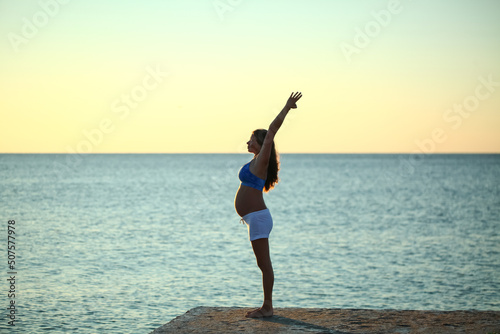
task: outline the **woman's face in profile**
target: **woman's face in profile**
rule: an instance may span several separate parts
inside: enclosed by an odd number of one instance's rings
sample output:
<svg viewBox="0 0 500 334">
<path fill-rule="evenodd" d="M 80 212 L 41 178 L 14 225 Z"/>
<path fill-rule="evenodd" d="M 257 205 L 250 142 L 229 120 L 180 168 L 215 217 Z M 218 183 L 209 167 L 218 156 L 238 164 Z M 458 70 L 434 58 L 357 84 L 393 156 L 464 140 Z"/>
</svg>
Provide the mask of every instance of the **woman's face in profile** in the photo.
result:
<svg viewBox="0 0 500 334">
<path fill-rule="evenodd" d="M 249 141 L 247 143 L 247 148 L 250 153 L 258 154 L 260 151 L 261 147 L 262 146 L 258 144 L 257 139 L 256 139 L 254 134 L 252 134 Z"/>
</svg>

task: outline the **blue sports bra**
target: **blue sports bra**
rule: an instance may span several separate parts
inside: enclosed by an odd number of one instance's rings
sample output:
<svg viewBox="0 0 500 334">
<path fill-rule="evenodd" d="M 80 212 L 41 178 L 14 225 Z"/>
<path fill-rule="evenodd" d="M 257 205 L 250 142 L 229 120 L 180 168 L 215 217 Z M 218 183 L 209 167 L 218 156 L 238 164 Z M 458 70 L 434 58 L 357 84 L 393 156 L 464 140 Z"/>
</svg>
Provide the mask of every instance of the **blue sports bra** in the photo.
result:
<svg viewBox="0 0 500 334">
<path fill-rule="evenodd" d="M 241 182 L 241 184 L 246 186 L 251 187 L 260 191 L 262 191 L 264 187 L 266 180 L 258 177 L 251 172 L 249 168 L 250 168 L 250 162 L 246 164 L 240 169 L 239 174 L 239 178 Z"/>
</svg>

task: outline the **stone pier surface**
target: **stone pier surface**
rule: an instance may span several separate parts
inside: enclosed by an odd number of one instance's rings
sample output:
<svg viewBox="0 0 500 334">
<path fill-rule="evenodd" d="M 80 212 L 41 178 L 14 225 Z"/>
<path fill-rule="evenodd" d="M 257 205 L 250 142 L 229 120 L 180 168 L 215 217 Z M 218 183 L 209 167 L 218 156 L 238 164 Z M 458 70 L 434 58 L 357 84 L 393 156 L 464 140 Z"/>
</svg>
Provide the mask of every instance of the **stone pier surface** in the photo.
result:
<svg viewBox="0 0 500 334">
<path fill-rule="evenodd" d="M 192 309 L 149 334 L 178 333 L 320 333 L 463 333 L 495 333 L 500 334 L 500 311 L 434 311 L 341 309 L 313 308 L 275 308 L 273 317 L 256 319 L 250 319 L 243 317 L 250 308 L 224 307 L 201 307 Z"/>
</svg>

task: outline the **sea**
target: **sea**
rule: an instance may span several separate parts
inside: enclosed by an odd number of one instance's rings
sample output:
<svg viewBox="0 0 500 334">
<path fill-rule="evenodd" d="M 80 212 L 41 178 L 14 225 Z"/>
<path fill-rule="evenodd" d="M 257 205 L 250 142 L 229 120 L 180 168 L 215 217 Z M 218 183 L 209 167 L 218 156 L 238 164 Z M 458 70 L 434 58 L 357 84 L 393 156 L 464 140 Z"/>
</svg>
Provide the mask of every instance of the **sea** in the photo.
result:
<svg viewBox="0 0 500 334">
<path fill-rule="evenodd" d="M 263 298 L 261 277 L 248 237 L 248 230 L 234 210 L 234 197 L 239 185 L 237 174 L 241 166 L 253 158 L 251 154 L 1 154 L 0 159 L 0 249 L 1 333 L 149 333 L 192 308 L 200 306 L 238 307 L 259 307 Z M 275 307 L 418 310 L 500 310 L 500 154 L 281 154 L 279 184 L 263 196 L 275 222 L 269 241 L 275 276 L 273 299 Z"/>
</svg>

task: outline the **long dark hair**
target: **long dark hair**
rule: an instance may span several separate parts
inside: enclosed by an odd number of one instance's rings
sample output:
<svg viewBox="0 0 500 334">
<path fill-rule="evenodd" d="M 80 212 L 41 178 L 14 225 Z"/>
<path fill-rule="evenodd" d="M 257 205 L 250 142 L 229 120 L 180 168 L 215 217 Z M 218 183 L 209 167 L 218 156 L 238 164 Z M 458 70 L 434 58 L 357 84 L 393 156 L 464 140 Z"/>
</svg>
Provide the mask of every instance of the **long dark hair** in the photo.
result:
<svg viewBox="0 0 500 334">
<path fill-rule="evenodd" d="M 279 157 L 276 151 L 274 141 L 273 141 L 271 153 L 269 161 L 267 173 L 267 177 L 264 188 L 264 191 L 267 192 L 273 188 L 277 184 L 279 180 L 278 176 L 279 166 Z M 263 129 L 256 129 L 253 133 L 258 143 L 262 146 L 265 138 L 267 134 L 267 130 Z"/>
</svg>

